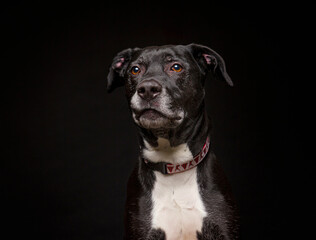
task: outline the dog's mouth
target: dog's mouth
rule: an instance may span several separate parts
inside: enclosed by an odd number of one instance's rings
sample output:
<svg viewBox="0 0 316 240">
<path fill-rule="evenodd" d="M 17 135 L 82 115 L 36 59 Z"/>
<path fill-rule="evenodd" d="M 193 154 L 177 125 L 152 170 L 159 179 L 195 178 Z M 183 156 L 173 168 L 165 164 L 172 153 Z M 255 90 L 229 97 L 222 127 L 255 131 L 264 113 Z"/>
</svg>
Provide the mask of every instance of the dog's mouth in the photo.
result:
<svg viewBox="0 0 316 240">
<path fill-rule="evenodd" d="M 140 117 L 145 118 L 151 120 L 156 120 L 158 118 L 165 118 L 166 116 L 160 112 L 156 110 L 152 109 L 146 109 L 142 111 L 141 112 L 139 116 Z"/>
<path fill-rule="evenodd" d="M 179 115 L 171 116 L 169 116 L 155 109 L 149 108 L 148 109 L 144 109 L 140 111 L 135 112 L 135 110 L 133 113 L 133 117 L 136 123 L 141 126 L 148 129 L 167 128 L 171 128 L 176 126 L 181 122 L 183 117 Z"/>
<path fill-rule="evenodd" d="M 139 112 L 138 111 L 137 117 L 140 118 L 145 118 L 151 120 L 155 120 L 159 118 L 166 118 L 170 120 L 181 120 L 181 116 L 168 116 L 159 111 L 158 110 L 149 108 L 150 109 L 145 109 Z"/>
</svg>

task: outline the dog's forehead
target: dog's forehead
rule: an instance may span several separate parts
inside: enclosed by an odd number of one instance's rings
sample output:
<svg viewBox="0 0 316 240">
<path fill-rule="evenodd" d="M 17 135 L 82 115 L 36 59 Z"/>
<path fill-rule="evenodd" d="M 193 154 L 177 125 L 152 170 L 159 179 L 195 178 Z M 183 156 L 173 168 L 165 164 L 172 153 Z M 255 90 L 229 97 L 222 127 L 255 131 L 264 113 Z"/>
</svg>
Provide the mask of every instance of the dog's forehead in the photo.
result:
<svg viewBox="0 0 316 240">
<path fill-rule="evenodd" d="M 143 48 L 138 55 L 137 58 L 138 61 L 150 62 L 157 61 L 171 61 L 173 60 L 187 58 L 188 54 L 188 51 L 186 47 L 181 45 L 166 45 L 164 46 L 155 46 Z"/>
</svg>

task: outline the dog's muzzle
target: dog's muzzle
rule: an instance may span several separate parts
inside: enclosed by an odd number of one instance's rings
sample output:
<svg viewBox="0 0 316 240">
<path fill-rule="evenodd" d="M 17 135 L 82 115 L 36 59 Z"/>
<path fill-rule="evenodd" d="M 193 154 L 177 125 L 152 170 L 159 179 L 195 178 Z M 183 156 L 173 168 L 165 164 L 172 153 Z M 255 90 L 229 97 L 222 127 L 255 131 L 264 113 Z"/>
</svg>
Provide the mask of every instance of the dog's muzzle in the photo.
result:
<svg viewBox="0 0 316 240">
<path fill-rule="evenodd" d="M 148 129 L 169 128 L 173 128 L 178 126 L 182 121 L 184 116 L 184 112 L 181 108 L 173 106 L 171 98 L 166 92 L 165 88 L 162 87 L 161 84 L 154 80 L 144 80 L 137 86 L 136 91 L 133 96 L 131 100 L 130 104 L 133 114 L 134 121 L 140 126 Z"/>
</svg>

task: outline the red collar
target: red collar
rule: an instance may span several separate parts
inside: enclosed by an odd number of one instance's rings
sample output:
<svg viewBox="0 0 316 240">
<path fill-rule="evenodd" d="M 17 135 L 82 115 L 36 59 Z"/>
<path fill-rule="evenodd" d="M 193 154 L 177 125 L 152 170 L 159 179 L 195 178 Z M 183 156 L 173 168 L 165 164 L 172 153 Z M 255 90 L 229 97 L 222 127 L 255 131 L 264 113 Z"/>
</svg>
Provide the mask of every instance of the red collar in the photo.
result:
<svg viewBox="0 0 316 240">
<path fill-rule="evenodd" d="M 171 174 L 183 172 L 188 170 L 196 166 L 204 159 L 208 152 L 210 144 L 210 140 L 208 136 L 206 140 L 206 141 L 200 153 L 197 155 L 191 160 L 184 163 L 178 164 L 172 164 L 164 162 L 160 162 L 156 163 L 148 161 L 148 160 L 143 158 L 143 159 L 147 166 L 153 170 L 158 171 L 164 174 Z"/>
</svg>

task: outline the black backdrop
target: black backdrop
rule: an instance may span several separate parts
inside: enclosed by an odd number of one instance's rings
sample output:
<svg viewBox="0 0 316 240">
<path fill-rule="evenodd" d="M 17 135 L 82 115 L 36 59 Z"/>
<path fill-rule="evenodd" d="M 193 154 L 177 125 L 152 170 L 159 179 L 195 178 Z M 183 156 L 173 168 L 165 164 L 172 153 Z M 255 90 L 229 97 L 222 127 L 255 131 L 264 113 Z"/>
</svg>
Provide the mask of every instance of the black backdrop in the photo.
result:
<svg viewBox="0 0 316 240">
<path fill-rule="evenodd" d="M 207 82 L 207 107 L 213 123 L 212 142 L 215 153 L 221 162 L 230 181 L 241 213 L 242 239 L 275 239 L 293 233 L 289 229 L 291 218 L 286 203 L 291 189 L 297 187 L 288 166 L 293 165 L 296 159 L 304 157 L 303 140 L 300 136 L 300 127 L 297 116 L 302 112 L 297 97 L 303 95 L 299 84 L 294 84 L 296 63 L 301 60 L 293 57 L 293 45 L 302 31 L 295 15 L 298 11 L 295 6 L 277 6 L 267 2 L 250 5 L 215 4 L 206 0 L 188 3 L 176 1 L 153 3 L 137 1 L 110 3 L 62 3 L 36 1 L 30 4 L 22 1 L 3 5 L 1 12 L 1 26 L 4 67 L 1 96 L 5 117 L 1 119 L 5 134 L 1 180 L 3 230 L 8 231 L 12 239 L 21 234 L 37 239 L 121 239 L 123 226 L 123 209 L 127 179 L 137 158 L 137 134 L 128 111 L 123 88 L 109 94 L 105 93 L 105 81 L 108 67 L 116 53 L 128 47 L 143 47 L 151 45 L 200 43 L 215 49 L 226 61 L 228 72 L 236 86 L 231 88 L 222 82 L 212 81 Z"/>
</svg>

